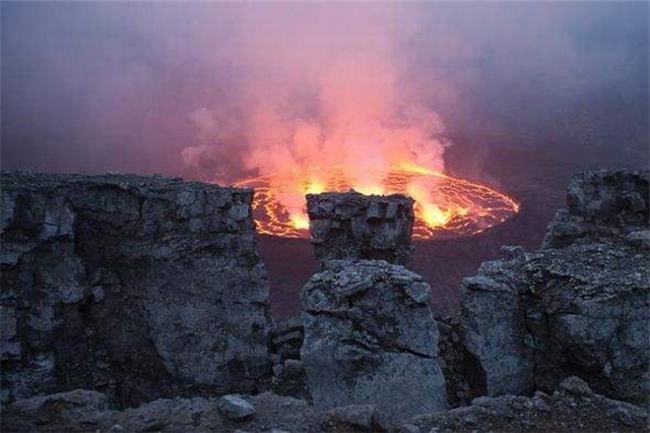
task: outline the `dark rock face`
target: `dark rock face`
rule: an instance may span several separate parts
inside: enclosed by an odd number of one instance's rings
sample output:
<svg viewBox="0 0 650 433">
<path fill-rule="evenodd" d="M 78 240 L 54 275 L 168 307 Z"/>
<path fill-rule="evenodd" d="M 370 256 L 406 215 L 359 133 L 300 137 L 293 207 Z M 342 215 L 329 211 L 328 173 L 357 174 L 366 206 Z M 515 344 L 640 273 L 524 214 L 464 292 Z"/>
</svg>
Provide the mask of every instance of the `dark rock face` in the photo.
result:
<svg viewBox="0 0 650 433">
<path fill-rule="evenodd" d="M 468 432 L 485 433 L 489 432 L 516 433 L 524 431 L 534 433 L 543 433 L 554 432 L 558 433 L 579 432 L 585 433 L 600 432 L 636 432 L 647 431 L 648 415 L 644 410 L 632 404 L 610 399 L 598 394 L 593 393 L 587 384 L 577 377 L 570 377 L 562 382 L 552 395 L 537 391 L 533 397 L 507 395 L 495 398 L 483 397 L 474 399 L 470 405 L 443 413 L 420 417 L 411 420 L 400 428 L 401 433 L 419 433 L 434 432 L 445 433 Z"/>
<path fill-rule="evenodd" d="M 2 359 L 4 400 L 81 387 L 100 390 L 116 397 L 118 405 L 129 405 L 166 395 L 190 392 L 215 393 L 256 391 L 260 379 L 268 374 L 269 362 L 266 339 L 268 285 L 265 268 L 257 255 L 251 211 L 252 191 L 156 177 L 121 176 L 39 175 L 22 172 L 3 172 L 2 177 Z"/>
<path fill-rule="evenodd" d="M 425 412 L 444 410 L 446 406 L 445 383 L 438 362 L 438 331 L 429 306 L 430 288 L 418 275 L 399 266 L 376 260 L 329 261 L 323 272 L 315 274 L 303 289 L 305 337 L 301 353 L 314 403 L 317 407 L 325 409 L 353 404 L 372 404 L 390 422 Z"/>
<path fill-rule="evenodd" d="M 462 289 L 463 304 L 462 315 L 466 348 L 478 361 L 485 374 L 485 385 L 488 395 L 529 393 L 535 388 L 549 392 L 565 377 L 576 375 L 587 381 L 594 390 L 607 396 L 636 403 L 646 403 L 650 391 L 648 370 L 650 337 L 648 329 L 650 281 L 647 248 L 635 238 L 630 242 L 630 233 L 648 232 L 647 173 L 598 172 L 579 175 L 571 184 L 569 196 L 570 212 L 559 215 L 563 220 L 588 229 L 576 231 L 569 237 L 556 218 L 552 224 L 543 250 L 528 254 L 517 248 L 504 248 L 504 259 L 483 263 L 477 276 L 465 279 Z"/>
<path fill-rule="evenodd" d="M 272 389 L 276 394 L 301 398 L 311 399 L 308 388 L 306 374 L 300 356 L 300 352 L 304 337 L 304 328 L 300 317 L 292 317 L 287 320 L 276 324 L 272 326 L 269 332 L 270 336 L 270 356 L 271 356 L 273 376 L 272 381 Z"/>
<path fill-rule="evenodd" d="M 411 243 L 411 232 L 414 220 L 413 199 L 400 195 L 379 196 L 375 195 L 368 196 L 353 191 L 346 193 L 307 194 L 307 208 L 310 220 L 310 229 L 316 256 L 322 262 L 333 259 L 381 259 L 394 264 L 408 264 L 412 250 Z"/>
<path fill-rule="evenodd" d="M 567 209 L 559 210 L 549 227 L 543 244 L 543 248 L 561 248 L 573 243 L 585 243 L 606 238 L 614 240 L 625 240 L 626 236 L 638 237 L 648 239 L 649 200 L 650 192 L 648 171 L 589 171 L 573 176 L 567 191 Z"/>
<path fill-rule="evenodd" d="M 442 370 L 446 385 L 447 400 L 450 408 L 469 404 L 472 399 L 486 393 L 485 386 L 479 386 L 485 383 L 484 372 L 474 356 L 467 351 L 463 342 L 463 330 L 459 318 L 447 316 L 433 309 L 434 318 L 439 332 L 438 346 L 439 352 L 438 362 Z"/>
</svg>

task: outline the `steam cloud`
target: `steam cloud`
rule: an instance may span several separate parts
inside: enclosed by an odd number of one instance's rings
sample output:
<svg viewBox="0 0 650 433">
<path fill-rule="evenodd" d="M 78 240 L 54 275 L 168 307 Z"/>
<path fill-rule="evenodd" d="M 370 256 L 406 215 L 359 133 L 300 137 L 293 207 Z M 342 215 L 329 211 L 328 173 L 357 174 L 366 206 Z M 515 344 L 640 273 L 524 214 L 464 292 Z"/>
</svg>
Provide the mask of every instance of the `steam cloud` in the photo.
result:
<svg viewBox="0 0 650 433">
<path fill-rule="evenodd" d="M 572 153 L 593 153 L 596 145 L 622 152 L 619 143 L 647 153 L 648 7 L 646 3 L 519 4 L 333 3 L 111 3 L 7 2 L 2 5 L 2 165 L 6 168 L 28 168 L 51 171 L 108 171 L 157 172 L 226 183 L 257 173 L 264 174 L 302 166 L 359 165 L 363 183 L 372 184 L 386 168 L 407 158 L 427 167 L 441 169 L 446 145 L 460 134 L 479 148 L 499 144 L 538 147 L 572 147 Z M 570 117 L 584 112 L 588 107 L 589 126 L 603 142 L 577 140 L 584 132 L 579 125 L 567 132 L 562 127 Z M 606 107 L 601 114 L 592 107 Z"/>
<path fill-rule="evenodd" d="M 443 154 L 446 143 L 442 135 L 444 128 L 441 118 L 428 107 L 411 100 L 405 90 L 413 82 L 406 70 L 406 57 L 400 54 L 400 48 L 417 29 L 417 18 L 412 12 L 388 7 L 369 9 L 340 4 L 335 10 L 319 7 L 302 10 L 268 11 L 262 16 L 241 20 L 233 30 L 238 40 L 238 48 L 230 62 L 242 74 L 233 97 L 241 106 L 241 128 L 247 147 L 243 160 L 245 167 L 261 175 L 272 175 L 313 168 L 325 172 L 334 167 L 341 167 L 358 189 L 372 191 L 391 168 L 401 163 L 416 163 L 438 171 L 444 169 Z M 210 107 L 200 107 L 191 116 L 198 129 L 201 143 L 182 150 L 183 162 L 191 168 L 197 168 L 231 135 L 228 113 L 214 113 Z M 302 192 L 286 191 L 285 204 L 290 208 L 302 206 Z"/>
</svg>

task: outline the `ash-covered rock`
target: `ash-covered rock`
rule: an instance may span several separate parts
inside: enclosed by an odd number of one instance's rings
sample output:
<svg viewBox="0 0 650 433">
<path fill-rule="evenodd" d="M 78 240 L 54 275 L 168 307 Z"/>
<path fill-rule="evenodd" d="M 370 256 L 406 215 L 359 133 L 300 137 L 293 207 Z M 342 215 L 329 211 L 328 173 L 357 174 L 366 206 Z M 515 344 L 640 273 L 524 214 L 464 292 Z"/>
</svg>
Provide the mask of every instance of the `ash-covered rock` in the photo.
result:
<svg viewBox="0 0 650 433">
<path fill-rule="evenodd" d="M 100 390 L 116 397 L 117 405 L 129 405 L 166 395 L 193 392 L 202 393 L 253 392 L 270 370 L 266 339 L 268 285 L 266 271 L 257 254 L 251 212 L 252 191 L 164 178 L 123 175 L 94 176 L 33 174 L 28 172 L 2 172 L 2 226 L 0 260 L 2 267 L 2 385 L 5 401 L 80 387 Z"/>
<path fill-rule="evenodd" d="M 375 195 L 368 196 L 353 191 L 344 193 L 307 194 L 307 209 L 310 220 L 310 229 L 316 257 L 322 261 L 334 259 L 380 259 L 397 264 L 408 264 L 412 253 L 411 234 L 414 218 L 413 207 L 414 201 L 410 198 L 400 195 L 379 196 Z"/>
<path fill-rule="evenodd" d="M 567 209 L 559 210 L 549 227 L 543 244 L 543 248 L 560 248 L 575 242 L 585 243 L 605 238 L 617 240 L 623 240 L 634 232 L 631 239 L 644 239 L 647 246 L 650 234 L 648 230 L 650 190 L 649 185 L 650 175 L 649 171 L 586 171 L 573 177 L 567 191 Z"/>
<path fill-rule="evenodd" d="M 589 229 L 576 238 L 558 237 L 552 226 L 544 249 L 531 253 L 515 248 L 507 249 L 504 259 L 484 263 L 476 276 L 464 280 L 462 288 L 462 319 L 465 335 L 465 346 L 476 359 L 484 372 L 484 383 L 473 383 L 479 387 L 485 387 L 488 395 L 523 394 L 538 388 L 549 393 L 566 376 L 577 375 L 587 381 L 594 390 L 610 397 L 637 403 L 647 403 L 650 390 L 648 369 L 650 352 L 648 322 L 649 314 L 650 274 L 647 249 L 642 244 L 617 235 L 625 232 L 634 233 L 648 229 L 647 208 L 642 205 L 641 193 L 647 186 L 647 174 L 614 172 L 610 174 L 599 172 L 579 176 L 572 182 L 570 207 L 577 218 L 584 218 Z M 625 200 L 618 198 L 618 194 L 625 196 Z M 563 239 L 559 245 L 552 242 Z"/>
<path fill-rule="evenodd" d="M 429 306 L 430 288 L 420 276 L 401 267 L 377 260 L 329 261 L 323 272 L 315 274 L 303 289 L 305 337 L 301 353 L 314 403 L 317 407 L 325 409 L 353 404 L 373 404 L 389 422 L 426 412 L 444 410 L 446 406 L 445 383 L 438 362 L 438 331 Z"/>
<path fill-rule="evenodd" d="M 610 399 L 598 394 L 593 393 L 587 384 L 577 377 L 569 377 L 561 383 L 552 395 L 537 391 L 533 397 L 507 395 L 495 398 L 481 397 L 474 399 L 470 406 L 454 409 L 447 412 L 418 417 L 408 421 L 399 429 L 399 433 L 464 433 L 468 432 L 483 433 L 493 432 L 508 433 L 530 432 L 535 433 L 573 433 L 612 432 L 629 433 L 647 431 L 648 415 L 643 409 L 628 403 Z"/>
</svg>

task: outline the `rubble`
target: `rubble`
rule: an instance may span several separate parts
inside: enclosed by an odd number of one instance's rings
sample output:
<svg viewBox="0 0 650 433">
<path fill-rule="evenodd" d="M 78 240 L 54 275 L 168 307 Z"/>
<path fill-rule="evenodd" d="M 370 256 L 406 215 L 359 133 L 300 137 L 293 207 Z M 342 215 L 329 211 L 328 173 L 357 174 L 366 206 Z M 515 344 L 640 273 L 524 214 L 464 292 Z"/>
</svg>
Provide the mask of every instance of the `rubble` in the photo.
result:
<svg viewBox="0 0 650 433">
<path fill-rule="evenodd" d="M 626 433 L 647 431 L 648 421 L 647 412 L 632 404 L 609 399 L 601 395 L 593 393 L 587 384 L 577 377 L 569 377 L 559 384 L 558 389 L 550 395 L 543 392 L 536 392 L 533 397 L 508 395 L 493 398 L 485 397 L 476 398 L 467 406 L 436 414 L 421 416 L 410 420 L 399 428 L 399 433 L 470 433 L 487 433 L 491 432 L 510 433 L 528 432 L 533 433 L 574 433 L 615 432 Z"/>
</svg>

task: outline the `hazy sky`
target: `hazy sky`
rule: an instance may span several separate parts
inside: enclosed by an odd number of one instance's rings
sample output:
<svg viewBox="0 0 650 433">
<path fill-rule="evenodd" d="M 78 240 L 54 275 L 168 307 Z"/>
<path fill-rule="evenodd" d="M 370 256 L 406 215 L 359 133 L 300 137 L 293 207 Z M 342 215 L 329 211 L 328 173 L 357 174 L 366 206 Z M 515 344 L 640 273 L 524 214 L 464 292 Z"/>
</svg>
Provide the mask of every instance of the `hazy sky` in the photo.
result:
<svg viewBox="0 0 650 433">
<path fill-rule="evenodd" d="M 2 2 L 2 167 L 56 171 L 165 173 L 197 178 L 231 180 L 244 174 L 271 168 L 266 165 L 282 148 L 292 161 L 304 159 L 305 142 L 327 147 L 336 155 L 342 147 L 355 149 L 344 157 L 362 159 L 369 144 L 355 145 L 362 140 L 377 142 L 408 136 L 416 154 L 423 147 L 434 149 L 425 156 L 434 162 L 446 143 L 459 135 L 479 146 L 509 145 L 530 148 L 569 149 L 575 153 L 597 151 L 643 153 L 648 145 L 648 4 L 644 2 L 516 3 L 311 3 L 27 2 Z M 395 150 L 384 145 L 383 154 Z"/>
</svg>

